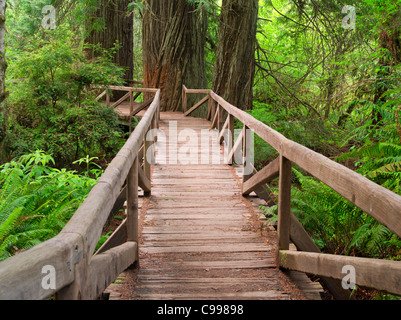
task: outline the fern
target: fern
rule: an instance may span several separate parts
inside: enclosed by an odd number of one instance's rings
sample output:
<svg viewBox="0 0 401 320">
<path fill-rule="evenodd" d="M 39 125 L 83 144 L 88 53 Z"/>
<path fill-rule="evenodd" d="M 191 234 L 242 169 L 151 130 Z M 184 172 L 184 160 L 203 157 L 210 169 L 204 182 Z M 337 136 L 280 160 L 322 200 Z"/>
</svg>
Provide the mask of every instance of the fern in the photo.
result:
<svg viewBox="0 0 401 320">
<path fill-rule="evenodd" d="M 52 158 L 41 152 L 37 151 L 0 167 L 0 261 L 9 257 L 19 250 L 26 250 L 37 244 L 58 234 L 80 205 L 96 182 L 96 180 L 78 175 L 74 172 L 64 170 L 57 170 L 47 166 L 52 162 Z"/>
<path fill-rule="evenodd" d="M 373 144 L 368 144 L 356 150 L 349 152 L 338 157 L 337 160 L 356 159 L 360 161 L 359 165 L 358 172 L 375 182 L 396 193 L 400 194 L 401 188 L 401 145 L 392 141 L 387 142 L 381 142 Z"/>
<path fill-rule="evenodd" d="M 299 187 L 292 187 L 292 211 L 299 219 L 314 241 L 322 251 L 329 253 L 376 257 L 391 257 L 398 251 L 401 246 L 401 241 L 385 227 L 372 218 L 324 184 L 311 177 L 305 176 L 300 172 L 293 168 L 294 175 L 299 183 Z"/>
</svg>

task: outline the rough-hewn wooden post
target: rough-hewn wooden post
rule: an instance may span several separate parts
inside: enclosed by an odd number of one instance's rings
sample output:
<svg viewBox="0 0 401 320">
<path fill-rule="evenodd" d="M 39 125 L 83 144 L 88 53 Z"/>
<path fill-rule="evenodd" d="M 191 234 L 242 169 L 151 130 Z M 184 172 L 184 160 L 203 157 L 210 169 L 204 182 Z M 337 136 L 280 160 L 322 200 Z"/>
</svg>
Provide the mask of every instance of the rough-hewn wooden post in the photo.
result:
<svg viewBox="0 0 401 320">
<path fill-rule="evenodd" d="M 232 149 L 233 149 L 235 137 L 234 136 L 234 116 L 230 114 L 228 116 L 229 118 L 227 134 L 226 145 L 228 158 L 227 161 L 228 164 L 233 164 L 234 155 L 230 156 Z"/>
<path fill-rule="evenodd" d="M 243 132 L 244 132 L 242 137 L 243 145 L 243 150 L 242 148 L 243 156 L 243 163 L 242 182 L 242 189 L 244 184 L 252 175 L 252 173 L 248 174 L 245 172 L 246 170 L 247 165 L 250 165 L 248 157 L 249 156 L 251 151 L 250 148 L 250 141 L 249 141 L 251 137 L 247 134 L 249 128 L 245 125 L 244 124 Z"/>
<path fill-rule="evenodd" d="M 110 106 L 110 94 L 109 90 L 106 90 L 106 105 L 109 106 Z"/>
<path fill-rule="evenodd" d="M 217 113 L 218 113 L 217 120 L 217 128 L 219 133 L 220 133 L 222 129 L 223 115 L 223 108 L 219 105 L 218 104 Z"/>
<path fill-rule="evenodd" d="M 138 229 L 138 218 L 139 214 L 138 205 L 138 174 L 139 160 L 137 155 L 127 177 L 127 223 L 126 221 L 127 229 L 127 241 L 132 241 L 138 243 L 139 238 Z"/>
<path fill-rule="evenodd" d="M 187 89 L 184 84 L 182 90 L 182 109 L 184 113 L 187 111 L 188 100 L 186 90 Z"/>
<path fill-rule="evenodd" d="M 279 188 L 278 211 L 278 250 L 289 250 L 290 236 L 291 210 L 291 187 L 292 165 L 291 161 L 280 155 L 280 173 Z"/>
<path fill-rule="evenodd" d="M 153 134 L 152 129 L 154 121 L 152 119 L 152 124 L 148 131 L 147 132 L 144 139 L 144 155 L 143 159 L 144 159 L 143 167 L 145 175 L 150 182 L 151 176 L 151 166 L 150 166 L 152 159 L 151 157 L 148 157 L 148 152 L 151 147 L 153 143 Z M 145 192 L 145 196 L 149 196 L 151 192 Z M 148 139 L 152 138 L 152 140 Z"/>
<path fill-rule="evenodd" d="M 131 134 L 133 130 L 132 126 L 132 122 L 134 103 L 133 91 L 131 90 L 129 91 L 130 103 L 130 107 L 129 120 L 129 124 L 130 132 Z"/>
</svg>

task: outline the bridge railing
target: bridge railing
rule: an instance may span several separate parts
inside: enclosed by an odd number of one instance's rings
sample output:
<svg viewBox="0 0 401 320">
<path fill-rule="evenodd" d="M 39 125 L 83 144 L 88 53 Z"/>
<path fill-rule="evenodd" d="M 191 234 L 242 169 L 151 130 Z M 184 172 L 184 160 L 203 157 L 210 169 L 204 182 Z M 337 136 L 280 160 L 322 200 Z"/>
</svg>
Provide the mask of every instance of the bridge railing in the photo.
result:
<svg viewBox="0 0 401 320">
<path fill-rule="evenodd" d="M 107 106 L 109 106 L 117 110 L 121 117 L 121 113 L 118 109 L 119 106 L 129 98 L 129 106 L 128 115 L 122 117 L 128 121 L 128 125 L 130 129 L 130 132 L 132 132 L 132 118 L 151 104 L 153 100 L 153 97 L 147 97 L 155 93 L 156 93 L 157 89 L 147 88 L 124 87 L 122 86 L 107 86 L 106 88 L 101 86 L 94 86 L 91 88 L 98 89 L 105 89 L 101 94 L 96 97 L 97 102 L 104 99 Z M 116 101 L 115 102 L 111 102 L 112 95 L 110 94 L 114 91 L 126 92 L 123 96 Z M 144 94 L 144 99 L 148 99 L 141 103 L 135 103 L 136 99 L 142 94 Z"/>
<path fill-rule="evenodd" d="M 150 173 L 150 165 L 153 159 L 147 159 L 147 150 L 151 145 L 151 139 L 146 139 L 147 134 L 151 131 L 153 135 L 158 130 L 151 130 L 158 127 L 160 100 L 160 90 L 146 88 L 156 94 L 153 101 L 126 143 L 105 171 L 82 204 L 59 235 L 27 251 L 12 257 L 0 263 L 0 299 L 12 300 L 17 299 L 31 300 L 44 299 L 53 296 L 57 299 L 97 299 L 108 285 L 112 283 L 118 276 L 122 272 L 135 263 L 138 259 L 138 185 L 147 193 L 151 192 Z M 120 226 L 100 249 L 94 252 L 106 222 L 115 211 L 122 207 L 125 199 L 127 203 L 127 217 Z"/>
<path fill-rule="evenodd" d="M 368 287 L 394 294 L 401 295 L 401 262 L 396 261 L 325 254 L 321 253 L 295 216 L 291 213 L 291 187 L 292 165 L 297 165 L 341 195 L 397 235 L 401 237 L 401 196 L 375 183 L 363 176 L 287 138 L 245 112 L 232 105 L 210 90 L 208 96 L 218 107 L 209 102 L 208 113 L 212 122 L 212 128 L 217 128 L 221 132 L 220 137 L 224 137 L 223 130 L 231 131 L 231 137 L 234 137 L 234 117 L 244 125 L 243 130 L 250 129 L 279 153 L 279 157 L 260 171 L 250 175 L 244 175 L 242 187 L 243 195 L 248 195 L 253 191 L 265 198 L 270 196 L 265 194 L 268 183 L 279 176 L 278 215 L 278 260 L 281 267 L 321 276 L 334 295 L 339 298 L 348 298 L 350 292 L 343 289 L 338 280 L 344 279 L 343 267 L 350 266 L 354 267 L 356 278 L 355 284 L 364 287 Z M 227 140 L 230 156 L 237 148 L 242 147 L 246 159 L 246 140 L 242 133 L 235 142 L 233 138 Z M 298 251 L 290 251 L 290 240 L 294 243 Z M 225 123 L 223 117 L 223 111 L 227 116 Z M 189 90 L 184 87 L 183 91 Z"/>
</svg>

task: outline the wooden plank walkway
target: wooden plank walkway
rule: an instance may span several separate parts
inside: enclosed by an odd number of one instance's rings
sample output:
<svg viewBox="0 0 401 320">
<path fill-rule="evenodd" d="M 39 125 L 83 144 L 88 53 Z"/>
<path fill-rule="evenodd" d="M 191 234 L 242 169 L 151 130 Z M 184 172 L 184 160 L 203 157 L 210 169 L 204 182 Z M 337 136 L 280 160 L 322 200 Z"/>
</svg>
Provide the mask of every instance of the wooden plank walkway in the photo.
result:
<svg viewBox="0 0 401 320">
<path fill-rule="evenodd" d="M 246 199 L 242 197 L 240 184 L 234 168 L 224 164 L 222 148 L 212 148 L 218 138 L 218 131 L 212 131 L 210 145 L 207 152 L 211 160 L 214 149 L 214 159 L 220 159 L 220 164 L 192 164 L 202 160 L 201 152 L 188 157 L 184 147 L 197 148 L 195 139 L 177 139 L 177 145 L 168 147 L 167 157 L 161 150 L 165 150 L 163 138 L 159 138 L 157 145 L 156 165 L 152 167 L 152 193 L 141 221 L 140 267 L 137 272 L 132 299 L 143 300 L 170 300 L 174 299 L 187 300 L 224 300 L 259 299 L 278 300 L 301 299 L 305 298 L 288 280 L 286 276 L 278 269 L 275 259 L 276 251 L 276 234 L 272 231 L 266 235 L 258 228 L 256 208 Z M 190 117 L 184 118 L 182 113 L 162 113 L 160 128 L 170 140 L 176 134 L 180 135 L 184 129 L 191 129 L 200 136 L 201 131 L 209 128 L 211 122 Z M 183 156 L 192 161 L 184 166 L 180 162 Z M 176 153 L 179 161 L 174 162 Z M 176 164 L 169 164 L 170 159 Z"/>
</svg>

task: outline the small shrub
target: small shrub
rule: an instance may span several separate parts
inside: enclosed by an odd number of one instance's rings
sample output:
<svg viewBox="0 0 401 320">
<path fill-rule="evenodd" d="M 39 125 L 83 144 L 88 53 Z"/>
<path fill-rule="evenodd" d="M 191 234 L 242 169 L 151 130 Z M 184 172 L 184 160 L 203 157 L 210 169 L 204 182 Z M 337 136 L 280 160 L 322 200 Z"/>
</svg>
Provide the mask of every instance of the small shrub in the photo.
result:
<svg viewBox="0 0 401 320">
<path fill-rule="evenodd" d="M 47 33 L 45 38 L 36 36 L 10 64 L 9 73 L 12 79 L 20 79 L 10 85 L 8 143 L 14 157 L 28 153 L 32 150 L 40 149 L 52 154 L 58 167 L 63 167 L 75 160 L 88 154 L 97 155 L 113 155 L 121 145 L 118 116 L 112 108 L 98 103 L 95 99 L 96 91 L 92 89 L 93 85 L 118 85 L 122 83 L 123 69 L 117 66 L 111 62 L 113 50 L 107 51 L 94 48 L 102 53 L 97 59 L 87 60 L 80 44 L 76 42 L 69 31 L 61 26 L 55 30 Z"/>
</svg>

